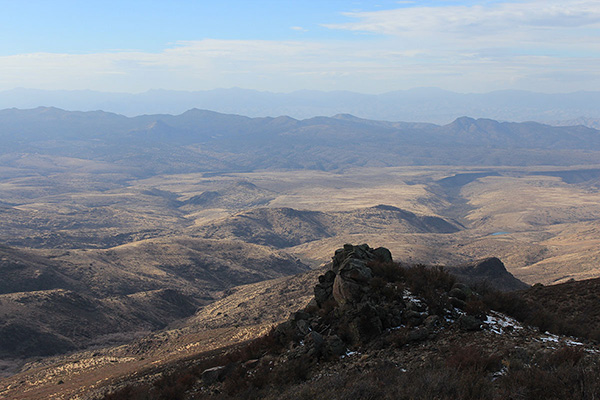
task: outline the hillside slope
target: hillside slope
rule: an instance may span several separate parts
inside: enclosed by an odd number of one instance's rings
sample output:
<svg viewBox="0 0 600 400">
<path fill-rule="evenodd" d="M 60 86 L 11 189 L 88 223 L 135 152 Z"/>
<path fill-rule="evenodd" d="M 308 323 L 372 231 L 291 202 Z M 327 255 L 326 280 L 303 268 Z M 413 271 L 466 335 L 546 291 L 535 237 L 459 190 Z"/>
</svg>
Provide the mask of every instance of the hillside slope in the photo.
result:
<svg viewBox="0 0 600 400">
<path fill-rule="evenodd" d="M 241 212 L 225 218 L 194 229 L 194 233 L 208 238 L 221 239 L 237 238 L 249 242 L 281 248 L 290 247 L 321 239 L 347 234 L 368 234 L 389 231 L 407 233 L 453 233 L 458 231 L 460 227 L 457 223 L 453 223 L 436 216 L 418 215 L 392 206 L 379 205 L 377 206 L 351 211 L 331 212 L 302 211 L 289 208 L 260 208 Z"/>
<path fill-rule="evenodd" d="M 436 268 L 421 267 L 403 268 L 391 262 L 391 256 L 386 249 L 347 245 L 336 251 L 330 270 L 319 277 L 311 302 L 263 337 L 245 344 L 197 355 L 191 360 L 149 370 L 149 374 L 161 377 L 148 384 L 145 380 L 148 376 L 115 380 L 113 390 L 98 390 L 97 397 L 109 400 L 146 398 L 175 395 L 182 399 L 239 398 L 340 398 L 486 399 L 522 397 L 528 399 L 548 397 L 585 399 L 600 394 L 600 386 L 594 377 L 598 372 L 599 348 L 590 343 L 582 343 L 567 337 L 545 333 L 487 307 L 495 299 L 481 296 L 466 285 L 457 283 L 452 276 Z"/>
<path fill-rule="evenodd" d="M 1 247 L 0 270 L 5 277 L 0 287 L 0 353 L 2 357 L 20 359 L 35 356 L 46 356 L 103 344 L 126 342 L 137 336 L 162 328 L 175 321 L 194 314 L 198 307 L 212 301 L 218 292 L 242 284 L 275 278 L 307 271 L 308 267 L 288 255 L 260 246 L 239 242 L 192 239 L 184 237 L 143 241 L 105 250 L 37 251 Z"/>
</svg>

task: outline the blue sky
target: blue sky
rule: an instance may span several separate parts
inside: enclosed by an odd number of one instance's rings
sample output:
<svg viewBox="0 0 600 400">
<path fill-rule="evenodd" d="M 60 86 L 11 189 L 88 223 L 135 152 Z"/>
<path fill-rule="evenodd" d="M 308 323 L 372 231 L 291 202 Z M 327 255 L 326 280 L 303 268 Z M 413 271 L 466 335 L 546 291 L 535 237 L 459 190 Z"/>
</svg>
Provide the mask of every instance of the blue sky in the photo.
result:
<svg viewBox="0 0 600 400">
<path fill-rule="evenodd" d="M 151 89 L 199 90 L 234 87 L 283 92 L 305 89 L 344 90 L 372 93 L 429 86 L 462 92 L 479 92 L 503 89 L 521 89 L 548 92 L 565 92 L 581 90 L 600 90 L 600 2 L 593 0 L 450 1 L 275 0 L 167 1 L 80 1 L 0 0 L 0 34 L 5 39 L 0 42 L 0 91 L 20 87 L 75 90 L 82 89 L 127 92 L 141 92 Z"/>
<path fill-rule="evenodd" d="M 273 0 L 171 1 L 141 0 L 102 1 L 11 0 L 2 2 L 2 14 L 0 18 L 0 31 L 4 37 L 11 37 L 17 40 L 3 41 L 0 48 L 0 55 L 10 55 L 35 52 L 54 52 L 87 53 L 110 50 L 136 50 L 159 52 L 174 42 L 207 39 L 283 40 L 351 38 L 355 33 L 329 29 L 321 25 L 328 23 L 342 23 L 348 21 L 343 12 L 375 11 L 403 6 L 396 1 L 308 0 Z"/>
</svg>

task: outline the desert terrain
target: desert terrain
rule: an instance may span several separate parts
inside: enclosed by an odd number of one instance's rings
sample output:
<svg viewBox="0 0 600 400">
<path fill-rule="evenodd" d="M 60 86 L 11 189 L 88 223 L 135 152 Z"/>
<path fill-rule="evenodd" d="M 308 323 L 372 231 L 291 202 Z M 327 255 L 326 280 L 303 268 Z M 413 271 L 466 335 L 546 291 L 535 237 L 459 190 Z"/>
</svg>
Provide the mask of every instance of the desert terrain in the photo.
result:
<svg viewBox="0 0 600 400">
<path fill-rule="evenodd" d="M 104 385 L 143 371 L 159 373 L 170 364 L 259 336 L 309 302 L 316 279 L 336 249 L 347 243 L 387 247 L 399 263 L 456 266 L 496 256 L 515 277 L 527 284 L 550 284 L 600 277 L 600 165 L 596 163 L 596 131 L 581 127 L 549 129 L 555 139 L 564 134 L 574 145 L 567 150 L 554 147 L 539 124 L 509 124 L 464 118 L 444 127 L 379 123 L 344 116 L 298 121 L 287 118 L 257 119 L 218 115 L 197 110 L 178 117 L 162 116 L 178 130 L 144 116 L 132 121 L 114 115 L 69 113 L 50 108 L 35 111 L 49 120 L 48 135 L 56 135 L 65 120 L 75 120 L 59 141 L 37 136 L 30 142 L 11 142 L 0 155 L 0 273 L 0 371 L 3 375 L 0 398 L 87 398 Z M 381 148 L 397 129 L 408 129 L 406 135 L 422 132 L 426 141 L 445 134 L 459 141 L 464 133 L 482 138 L 475 147 L 429 146 L 413 138 L 405 150 L 399 138 L 390 149 Z M 109 132 L 123 135 L 121 146 L 94 132 L 77 138 L 80 122 L 101 117 Z M 185 129 L 199 115 L 209 120 L 198 135 L 229 126 L 229 151 L 224 138 L 201 137 L 194 143 Z M 261 134 L 263 150 L 238 134 L 245 129 L 259 130 L 270 128 Z M 510 148 L 521 133 L 530 143 L 515 150 Z M 367 144 L 362 149 L 360 136 L 372 129 Z M 350 129 L 350 142 L 341 143 L 343 130 Z M 583 149 L 586 137 L 593 141 L 590 151 Z M 135 127 L 137 123 L 149 124 L 145 131 Z"/>
</svg>

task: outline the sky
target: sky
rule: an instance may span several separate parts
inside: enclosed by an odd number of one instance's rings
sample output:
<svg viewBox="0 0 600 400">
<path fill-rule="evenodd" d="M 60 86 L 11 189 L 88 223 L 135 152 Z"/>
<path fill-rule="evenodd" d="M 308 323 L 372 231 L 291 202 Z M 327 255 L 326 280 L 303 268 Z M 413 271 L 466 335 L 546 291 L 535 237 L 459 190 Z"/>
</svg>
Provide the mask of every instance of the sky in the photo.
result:
<svg viewBox="0 0 600 400">
<path fill-rule="evenodd" d="M 500 0 L 478 1 L 427 0 L 423 1 L 283 0 L 130 0 L 0 0 L 0 90 L 23 88 L 54 90 L 88 90 L 136 93 L 157 89 L 194 91 L 236 87 L 274 92 L 290 92 L 300 90 L 345 90 L 370 94 L 423 87 L 434 87 L 465 93 L 510 89 L 555 93 L 600 89 L 600 0 Z"/>
</svg>

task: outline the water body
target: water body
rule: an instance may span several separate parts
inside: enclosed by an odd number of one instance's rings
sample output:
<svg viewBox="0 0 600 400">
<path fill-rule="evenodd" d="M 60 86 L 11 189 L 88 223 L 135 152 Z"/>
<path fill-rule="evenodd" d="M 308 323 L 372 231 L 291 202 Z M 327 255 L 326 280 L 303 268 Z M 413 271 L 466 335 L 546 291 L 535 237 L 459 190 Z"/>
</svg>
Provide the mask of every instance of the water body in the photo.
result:
<svg viewBox="0 0 600 400">
<path fill-rule="evenodd" d="M 492 236 L 496 236 L 510 234 L 510 232 L 500 231 L 502 232 L 496 232 L 491 234 Z"/>
</svg>

